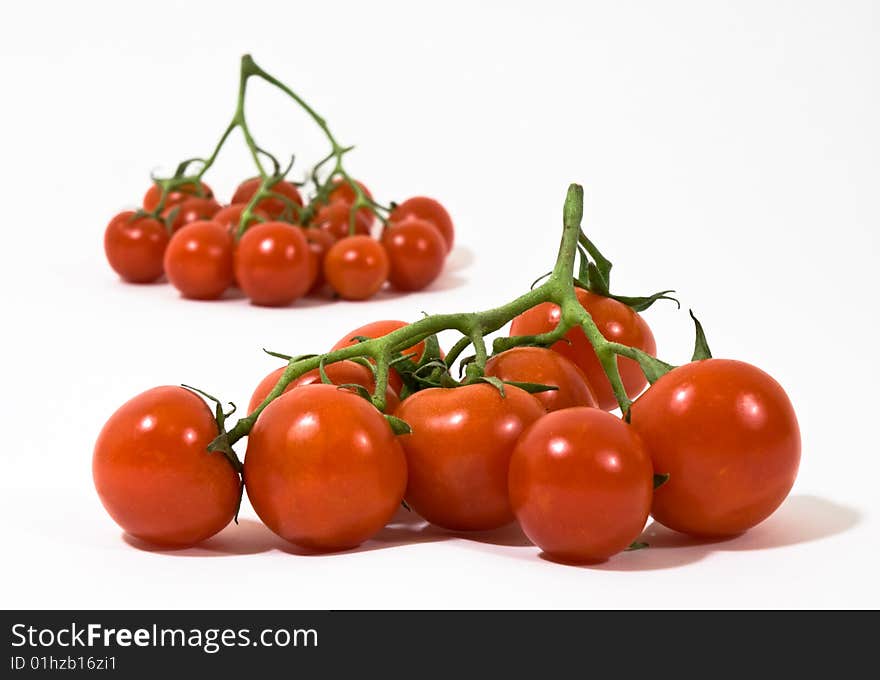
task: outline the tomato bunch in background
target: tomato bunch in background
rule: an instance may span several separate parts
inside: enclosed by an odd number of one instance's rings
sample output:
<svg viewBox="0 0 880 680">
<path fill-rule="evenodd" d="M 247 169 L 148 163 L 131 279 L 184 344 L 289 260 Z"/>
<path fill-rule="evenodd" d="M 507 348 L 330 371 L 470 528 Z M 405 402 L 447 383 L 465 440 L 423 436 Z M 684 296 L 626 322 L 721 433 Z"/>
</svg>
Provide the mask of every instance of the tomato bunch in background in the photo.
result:
<svg viewBox="0 0 880 680">
<path fill-rule="evenodd" d="M 580 229 L 583 192 L 573 184 L 566 199 L 564 229 L 557 264 L 547 281 L 506 304 L 486 311 L 428 316 L 413 323 L 392 319 L 374 321 L 346 332 L 326 352 L 295 357 L 270 353 L 287 361 L 256 384 L 245 416 L 228 428 L 228 413 L 215 398 L 185 387 L 157 387 L 130 400 L 111 416 L 98 437 L 93 459 L 94 482 L 107 511 L 127 532 L 153 544 L 178 547 L 198 543 L 228 525 L 244 492 L 263 523 L 282 538 L 314 553 L 347 550 L 377 535 L 401 505 L 438 528 L 461 535 L 495 530 L 515 522 L 547 558 L 566 563 L 592 564 L 637 547 L 648 519 L 699 539 L 719 540 L 743 533 L 768 518 L 788 496 L 798 472 L 801 444 L 797 416 L 783 388 L 770 375 L 745 362 L 712 357 L 701 325 L 692 314 L 696 337 L 692 360 L 676 367 L 657 358 L 655 337 L 642 312 L 672 291 L 639 298 L 610 292 L 610 263 Z M 299 229 L 279 220 L 288 206 L 259 202 L 260 209 L 273 216 L 244 235 L 275 225 Z M 198 218 L 182 228 L 229 235 L 226 227 Z M 425 219 L 428 204 L 420 198 L 416 215 L 399 217 L 401 226 Z M 461 337 L 443 350 L 438 338 L 442 331 L 456 331 Z M 232 446 L 246 437 L 243 463 Z M 359 184 L 348 188 L 363 199 L 367 189 Z M 304 292 L 315 283 L 305 278 L 295 283 Z M 241 282 L 247 273 L 236 264 L 233 273 Z M 214 403 L 214 417 L 199 393 Z M 355 199 L 349 219 L 361 208 Z M 304 235 L 296 244 L 308 251 Z"/>
<path fill-rule="evenodd" d="M 386 205 L 378 202 L 368 188 L 346 172 L 342 159 L 354 148 L 340 145 L 323 119 L 288 87 L 261 69 L 248 54 L 242 57 L 237 106 L 232 120 L 209 157 L 184 160 L 171 177 L 156 178 L 144 196 L 141 209 L 116 214 L 105 229 L 104 248 L 109 265 L 125 282 L 152 283 L 165 276 L 184 298 L 202 300 L 220 299 L 229 288 L 238 287 L 254 305 L 287 306 L 303 296 L 329 293 L 346 300 L 368 300 L 387 285 L 400 292 L 423 291 L 440 276 L 454 241 L 454 227 L 448 211 L 434 198 L 419 196 Z M 256 145 L 244 114 L 247 81 L 258 77 L 288 96 L 312 118 L 330 143 L 331 153 L 312 167 L 301 184 L 288 179 L 294 160 L 285 169 L 273 155 Z M 203 179 L 235 128 L 240 128 L 256 166 L 257 175 L 241 182 L 224 206 Z"/>
<path fill-rule="evenodd" d="M 220 205 L 206 184 L 170 193 L 160 216 L 151 216 L 148 211 L 159 204 L 154 186 L 145 194 L 142 212 L 126 211 L 115 216 L 105 230 L 104 246 L 108 262 L 122 279 L 131 283 L 153 283 L 164 275 L 185 299 L 216 300 L 237 285 L 254 305 L 285 306 L 306 295 L 335 295 L 346 300 L 367 300 L 387 285 L 401 292 L 421 291 L 435 281 L 441 273 L 455 233 L 448 213 L 436 199 L 416 196 L 394 206 L 384 224 L 371 212 L 352 208 L 351 194 L 336 189 L 307 210 L 296 186 L 283 180 L 272 186 L 271 193 L 277 192 L 302 210 L 298 212 L 279 198 L 263 198 L 248 213 L 246 225 L 240 222 L 260 181 L 247 180 L 238 187 L 227 206 Z"/>
</svg>

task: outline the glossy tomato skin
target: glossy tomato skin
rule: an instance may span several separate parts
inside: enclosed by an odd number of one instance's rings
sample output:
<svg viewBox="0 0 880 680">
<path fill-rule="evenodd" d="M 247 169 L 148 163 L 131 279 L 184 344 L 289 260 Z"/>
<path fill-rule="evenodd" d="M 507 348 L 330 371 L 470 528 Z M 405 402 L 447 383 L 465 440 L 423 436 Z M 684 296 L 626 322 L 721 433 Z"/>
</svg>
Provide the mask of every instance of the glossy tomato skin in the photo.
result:
<svg viewBox="0 0 880 680">
<path fill-rule="evenodd" d="M 237 187 L 230 202 L 232 204 L 242 203 L 247 204 L 260 187 L 261 180 L 258 176 L 244 181 Z M 259 201 L 255 207 L 268 215 L 270 219 L 277 220 L 283 215 L 288 207 L 282 199 L 269 197 Z M 285 180 L 281 180 L 272 186 L 271 192 L 284 196 L 300 207 L 304 204 L 301 195 L 295 185 Z M 296 213 L 290 216 L 296 218 Z"/>
<path fill-rule="evenodd" d="M 353 361 L 347 360 L 326 365 L 325 372 L 329 380 L 335 385 L 354 384 L 360 385 L 372 393 L 375 388 L 375 381 L 372 371 L 366 367 Z M 255 390 L 249 403 L 248 413 L 252 413 L 269 394 L 284 372 L 287 367 L 280 367 L 269 374 L 263 379 Z M 304 374 L 290 383 L 285 389 L 285 393 L 297 387 L 321 382 L 319 370 L 315 369 Z M 389 385 L 386 392 L 386 411 L 392 414 L 399 404 L 399 396 Z"/>
<path fill-rule="evenodd" d="M 337 240 L 349 236 L 350 230 L 350 203 L 337 200 L 319 208 L 310 224 L 315 228 L 327 232 Z M 365 218 L 359 210 L 355 215 L 355 235 L 369 235 L 372 221 Z"/>
<path fill-rule="evenodd" d="M 179 386 L 155 387 L 135 397 L 118 409 L 105 424 L 96 442 L 93 458 L 93 479 L 100 499 L 112 518 L 129 534 L 145 541 L 161 546 L 184 547 L 196 544 L 219 532 L 231 521 L 237 509 L 240 490 L 239 477 L 223 454 L 207 452 L 207 446 L 219 433 L 210 408 L 200 397 Z"/>
<path fill-rule="evenodd" d="M 301 228 L 282 222 L 265 222 L 249 227 L 237 244 L 234 255 L 234 267 L 235 279 L 242 290 L 250 299 L 253 304 L 264 306 L 284 306 L 303 296 L 309 289 L 314 281 L 315 273 L 307 241 Z"/>
<path fill-rule="evenodd" d="M 313 384 L 295 389 L 275 400 L 262 412 L 249 436 L 244 466 L 244 478 L 249 499 L 260 518 L 275 533 L 293 543 L 312 550 L 333 551 L 353 548 L 368 539 L 385 526 L 399 506 L 406 486 L 407 471 L 404 455 L 385 418 L 363 398 L 331 385 Z"/>
<path fill-rule="evenodd" d="M 434 225 L 428 221 L 414 218 L 409 218 L 399 223 L 391 223 L 382 236 L 382 242 L 388 254 L 390 265 L 388 280 L 394 288 L 403 291 L 416 291 L 424 289 L 434 281 L 442 271 L 447 251 L 445 241 Z"/>
<path fill-rule="evenodd" d="M 578 406 L 597 408 L 598 404 L 592 390 L 583 373 L 575 364 L 553 350 L 539 347 L 516 347 L 490 358 L 485 367 L 485 375 L 497 377 L 503 381 L 526 382 L 559 387 L 555 390 L 533 393 L 533 397 L 540 401 L 548 412 Z"/>
<path fill-rule="evenodd" d="M 178 205 L 190 197 L 197 196 L 208 198 L 213 198 L 213 192 L 209 186 L 202 181 L 198 188 L 195 183 L 184 184 L 169 193 L 165 202 L 164 208 L 169 208 Z M 152 184 L 147 191 L 144 196 L 142 204 L 145 211 L 150 212 L 154 211 L 160 203 L 162 191 L 160 187 L 156 184 Z"/>
<path fill-rule="evenodd" d="M 389 220 L 394 223 L 401 222 L 410 217 L 422 219 L 432 223 L 438 229 L 446 244 L 447 253 L 452 250 L 454 243 L 454 225 L 448 212 L 439 202 L 432 198 L 422 196 L 418 196 L 409 199 L 397 205 L 389 215 Z"/>
<path fill-rule="evenodd" d="M 324 287 L 326 280 L 323 271 L 324 261 L 329 250 L 337 240 L 330 232 L 320 229 L 310 228 L 304 230 L 308 244 L 312 261 L 316 274 L 315 279 L 308 293 L 313 294 L 320 292 Z"/>
<path fill-rule="evenodd" d="M 549 556 L 562 562 L 583 563 L 600 562 L 627 548 L 642 532 L 650 510 L 653 484 L 653 470 L 650 458 L 637 434 L 622 420 L 599 409 L 576 407 L 548 413 L 525 432 L 517 443 L 511 459 L 509 482 L 510 501 L 524 533 Z"/>
<path fill-rule="evenodd" d="M 663 376 L 634 403 L 631 410 L 631 425 L 640 433 L 657 472 L 670 474 L 669 480 L 655 491 L 652 514 L 655 520 L 672 529 L 700 537 L 724 537 L 742 533 L 770 516 L 783 501 L 794 484 L 800 461 L 801 440 L 795 412 L 783 388 L 769 375 L 748 363 L 722 359 L 711 359 L 683 365 Z"/>
<path fill-rule="evenodd" d="M 222 207 L 211 219 L 220 224 L 232 235 L 236 235 L 240 224 L 242 213 L 247 206 L 247 203 L 236 203 Z M 252 216 L 260 219 L 255 219 L 250 224 L 261 221 L 269 221 L 269 215 L 258 209 L 251 212 Z"/>
<path fill-rule="evenodd" d="M 163 224 L 153 218 L 145 217 L 135 218 L 134 211 L 125 211 L 115 216 L 107 226 L 104 236 L 104 246 L 107 259 L 114 271 L 124 280 L 133 283 L 152 283 L 163 275 L 163 256 L 169 240 L 169 233 Z"/>
<path fill-rule="evenodd" d="M 170 208 L 166 208 L 163 212 L 163 217 L 168 217 L 172 211 L 176 211 L 174 219 L 172 223 L 172 231 L 177 231 L 187 224 L 197 221 L 208 220 L 212 219 L 220 210 L 221 206 L 214 198 L 208 197 L 191 197 L 184 200 L 175 206 Z"/>
<path fill-rule="evenodd" d="M 656 354 L 656 344 L 650 328 L 641 316 L 629 307 L 617 301 L 577 288 L 576 293 L 579 302 L 591 315 L 603 336 L 609 340 L 640 349 L 651 355 Z M 565 339 L 554 344 L 552 348 L 573 362 L 582 370 L 595 394 L 600 408 L 611 411 L 618 406 L 610 384 L 591 345 L 580 328 L 573 328 L 566 334 Z M 547 332 L 555 328 L 560 320 L 560 308 L 553 303 L 541 303 L 515 318 L 511 326 L 510 335 L 529 335 Z M 623 384 L 630 399 L 639 394 L 647 384 L 647 380 L 635 360 L 618 357 L 618 366 Z"/>
<path fill-rule="evenodd" d="M 188 224 L 172 236 L 165 253 L 164 262 L 165 271 L 169 280 L 185 298 L 207 300 L 219 298 L 233 283 L 233 259 L 234 241 L 227 229 L 214 221 L 197 221 Z"/>
<path fill-rule="evenodd" d="M 506 386 L 504 398 L 494 386 L 482 383 L 455 388 L 432 388 L 417 392 L 403 401 L 395 414 L 410 425 L 412 433 L 398 436 L 407 458 L 409 478 L 406 494 L 407 503 L 420 515 L 433 524 L 449 529 L 463 531 L 495 529 L 514 520 L 508 497 L 508 469 L 514 445 L 522 432 L 545 413 L 539 402 L 526 392 L 516 387 Z"/>
<path fill-rule="evenodd" d="M 342 238 L 330 248 L 325 257 L 323 271 L 327 282 L 344 300 L 358 301 L 368 299 L 379 291 L 387 279 L 389 271 L 389 262 L 387 253 L 381 243 L 364 234 Z"/>
<path fill-rule="evenodd" d="M 407 325 L 407 322 L 398 320 L 379 320 L 354 329 L 334 344 L 331 352 L 357 343 L 359 337 L 372 339 L 382 337 Z M 402 355 L 412 355 L 411 360 L 416 363 L 421 359 L 425 351 L 425 342 L 423 341 L 402 351 Z M 397 371 L 390 369 L 389 374 L 389 384 L 398 394 L 403 386 L 402 379 Z"/>
</svg>

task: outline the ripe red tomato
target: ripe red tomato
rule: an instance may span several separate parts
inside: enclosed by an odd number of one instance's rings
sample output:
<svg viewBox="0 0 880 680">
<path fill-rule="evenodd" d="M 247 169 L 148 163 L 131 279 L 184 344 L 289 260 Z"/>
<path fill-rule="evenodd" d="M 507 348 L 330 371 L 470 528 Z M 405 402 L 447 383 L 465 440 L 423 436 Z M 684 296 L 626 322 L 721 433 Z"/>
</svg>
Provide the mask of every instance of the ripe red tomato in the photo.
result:
<svg viewBox="0 0 880 680">
<path fill-rule="evenodd" d="M 198 188 L 195 183 L 189 183 L 181 185 L 169 193 L 165 202 L 164 208 L 169 208 L 178 205 L 188 198 L 195 196 L 199 196 L 209 198 L 213 198 L 213 192 L 207 184 L 201 182 Z M 142 205 L 145 211 L 150 212 L 154 211 L 159 205 L 162 193 L 161 188 L 156 184 L 152 184 L 147 191 L 144 196 Z"/>
<path fill-rule="evenodd" d="M 342 201 L 337 200 L 318 209 L 311 223 L 312 226 L 330 233 L 336 240 L 349 236 L 350 226 L 350 204 Z M 369 235 L 372 220 L 366 220 L 359 210 L 355 215 L 355 234 Z"/>
<path fill-rule="evenodd" d="M 221 453 L 207 451 L 207 446 L 219 433 L 210 407 L 199 397 L 181 386 L 155 387 L 129 400 L 113 414 L 103 427 L 95 445 L 92 468 L 95 486 L 102 503 L 113 519 L 130 535 L 158 545 L 180 547 L 193 545 L 217 533 L 232 520 L 238 505 L 240 486 L 239 476 Z"/>
<path fill-rule="evenodd" d="M 247 206 L 247 203 L 236 203 L 221 208 L 211 219 L 218 223 L 234 235 L 237 233 L 240 223 L 242 213 Z M 252 224 L 261 220 L 266 221 L 270 219 L 264 211 L 257 209 L 252 212 L 252 216 L 260 219 L 254 219 L 249 223 Z"/>
<path fill-rule="evenodd" d="M 580 563 L 601 561 L 627 548 L 642 532 L 650 510 L 653 484 L 653 471 L 650 459 L 639 438 L 625 422 L 610 414 L 597 409 L 577 407 L 548 413 L 525 432 L 517 443 L 511 459 L 509 483 L 510 500 L 516 516 L 525 534 L 549 556 L 562 561 Z"/>
<path fill-rule="evenodd" d="M 395 414 L 411 425 L 412 433 L 398 436 L 406 456 L 409 475 L 406 495 L 407 503 L 420 515 L 433 524 L 453 530 L 489 530 L 505 525 L 514 519 L 508 497 L 508 469 L 513 448 L 522 431 L 545 414 L 544 409 L 534 397 L 518 388 L 507 385 L 504 398 L 494 386 L 483 383 L 454 388 L 431 388 L 417 392 L 403 401 Z"/>
<path fill-rule="evenodd" d="M 577 287 L 576 294 L 581 304 L 590 314 L 603 336 L 609 340 L 640 349 L 651 355 L 656 354 L 656 344 L 650 328 L 641 316 L 629 307 L 613 299 L 600 296 Z M 573 328 L 565 335 L 565 339 L 554 344 L 551 348 L 576 364 L 584 373 L 596 396 L 600 408 L 611 411 L 618 406 L 609 381 L 591 345 L 580 328 Z M 560 308 L 551 303 L 541 303 L 513 319 L 509 335 L 531 335 L 547 332 L 555 328 L 560 321 Z M 647 380 L 637 363 L 631 359 L 618 357 L 618 366 L 622 381 L 628 395 L 632 398 L 641 392 L 647 384 Z"/>
<path fill-rule="evenodd" d="M 213 221 L 197 221 L 188 224 L 172 236 L 165 253 L 164 266 L 168 279 L 181 293 L 183 297 L 194 299 L 218 299 L 233 283 L 233 260 L 234 240 L 226 228 Z"/>
<path fill-rule="evenodd" d="M 150 217 L 136 217 L 134 211 L 125 211 L 115 216 L 107 226 L 104 236 L 104 246 L 107 259 L 114 271 L 126 281 L 134 283 L 150 283 L 160 278 L 163 273 L 163 256 L 169 240 L 169 235 L 164 225 Z"/>
<path fill-rule="evenodd" d="M 262 180 L 258 176 L 244 181 L 237 188 L 230 202 L 231 204 L 242 203 L 247 204 L 259 188 Z M 256 207 L 268 215 L 270 219 L 276 220 L 280 218 L 288 206 L 283 200 L 275 198 L 264 198 L 257 203 Z M 272 186 L 271 192 L 285 196 L 299 206 L 303 206 L 303 200 L 296 186 L 285 180 L 281 180 Z M 298 215 L 294 214 L 291 216 L 295 219 Z"/>
<path fill-rule="evenodd" d="M 409 324 L 399 320 L 381 320 L 372 322 L 353 330 L 335 343 L 331 349 L 333 351 L 358 343 L 357 337 L 374 339 L 384 336 Z M 423 356 L 425 349 L 425 342 L 423 341 L 402 351 L 401 355 L 413 355 L 410 360 L 417 363 Z M 400 375 L 392 368 L 389 372 L 388 383 L 398 394 L 403 385 Z"/>
<path fill-rule="evenodd" d="M 266 222 L 248 227 L 235 249 L 234 260 L 235 279 L 242 290 L 255 305 L 280 306 L 286 305 L 303 296 L 312 285 L 315 275 L 307 241 L 301 228 L 282 222 Z"/>
<path fill-rule="evenodd" d="M 537 383 L 550 386 L 558 386 L 557 390 L 539 392 L 532 395 L 540 401 L 548 412 L 576 406 L 598 407 L 594 394 L 582 371 L 570 361 L 553 350 L 537 347 L 517 347 L 490 358 L 485 367 L 485 375 L 497 377 L 504 381 Z"/>
<path fill-rule="evenodd" d="M 438 230 L 446 243 L 447 252 L 451 251 L 454 243 L 454 227 L 451 218 L 445 208 L 439 202 L 434 199 L 422 196 L 418 196 L 406 200 L 395 207 L 390 214 L 389 219 L 392 223 L 401 222 L 410 216 L 431 222 Z"/>
<path fill-rule="evenodd" d="M 322 290 L 326 281 L 323 271 L 323 267 L 326 254 L 336 241 L 336 239 L 330 232 L 320 229 L 310 228 L 304 230 L 306 238 L 308 242 L 310 253 L 316 274 L 315 279 L 309 291 L 310 295 L 316 293 Z"/>
<path fill-rule="evenodd" d="M 264 523 L 278 535 L 300 546 L 319 551 L 345 550 L 359 545 L 385 526 L 399 506 L 406 486 L 406 462 L 401 448 L 384 417 L 368 402 L 355 394 L 330 385 L 312 384 L 295 389 L 273 401 L 261 414 L 249 435 L 244 471 L 247 493 L 255 510 Z"/>
<path fill-rule="evenodd" d="M 360 385 L 372 394 L 375 388 L 375 381 L 372 371 L 366 367 L 354 361 L 347 360 L 325 365 L 325 373 L 334 385 L 355 384 Z M 280 367 L 269 374 L 262 380 L 255 390 L 249 403 L 248 413 L 252 413 L 269 394 L 284 372 L 287 367 Z M 304 374 L 290 383 L 284 391 L 285 393 L 296 387 L 321 382 L 319 370 L 315 369 Z M 385 411 L 393 414 L 400 402 L 398 395 L 389 385 L 386 391 L 386 406 Z"/>
<path fill-rule="evenodd" d="M 387 279 L 389 271 L 389 262 L 387 254 L 382 244 L 368 236 L 357 235 L 343 238 L 336 242 L 326 254 L 323 269 L 326 280 L 342 299 L 358 301 L 367 299 L 379 291 Z"/>
<path fill-rule="evenodd" d="M 382 243 L 388 254 L 390 264 L 389 281 L 397 289 L 403 291 L 413 291 L 422 290 L 434 281 L 442 271 L 447 251 L 444 239 L 433 224 L 425 220 L 410 218 L 398 223 L 391 223 L 382 236 Z"/>
<path fill-rule="evenodd" d="M 172 231 L 177 231 L 184 226 L 192 222 L 203 220 L 210 220 L 220 211 L 221 207 L 219 203 L 213 198 L 203 197 L 192 197 L 184 200 L 177 205 L 170 208 L 166 208 L 163 212 L 163 217 L 167 217 L 173 210 L 177 210 L 172 225 Z"/>
<path fill-rule="evenodd" d="M 356 194 L 352 186 L 340 178 L 336 178 L 333 182 L 333 187 L 328 195 L 328 203 L 339 201 L 343 202 L 350 206 L 356 201 Z M 372 226 L 375 216 L 369 208 L 362 207 L 358 210 L 358 214 L 364 221 L 368 229 Z M 362 182 L 355 180 L 355 182 L 369 199 L 373 198 L 371 192 Z"/>
<path fill-rule="evenodd" d="M 800 434 L 795 412 L 783 388 L 769 375 L 749 364 L 733 360 L 710 359 L 683 365 L 663 376 L 634 403 L 631 410 L 631 425 L 641 435 L 656 471 L 670 474 L 669 481 L 656 490 L 651 513 L 658 522 L 672 529 L 698 536 L 718 537 L 738 534 L 754 526 L 771 515 L 787 496 L 796 478 L 800 459 Z"/>
</svg>

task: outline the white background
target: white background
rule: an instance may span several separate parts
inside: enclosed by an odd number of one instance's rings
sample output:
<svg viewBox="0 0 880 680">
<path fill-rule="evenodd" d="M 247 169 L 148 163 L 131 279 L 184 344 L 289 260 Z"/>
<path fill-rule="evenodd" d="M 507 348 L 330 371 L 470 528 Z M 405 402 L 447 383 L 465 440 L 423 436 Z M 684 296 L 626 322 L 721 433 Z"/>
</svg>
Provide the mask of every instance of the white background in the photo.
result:
<svg viewBox="0 0 880 680">
<path fill-rule="evenodd" d="M 2 431 L 0 607 L 225 607 L 336 608 L 385 607 L 876 607 L 878 538 L 877 335 L 880 121 L 878 5 L 871 2 L 514 3 L 250 2 L 146 3 L 39 2 L 8 7 L 0 24 L 2 241 Z M 244 404 L 258 380 L 276 365 L 260 348 L 296 353 L 320 351 L 353 327 L 370 320 L 487 307 L 517 296 L 553 262 L 566 186 L 572 180 L 586 185 L 586 227 L 615 263 L 615 289 L 631 295 L 673 286 L 702 317 L 716 355 L 745 359 L 769 371 L 786 387 L 799 414 L 804 443 L 801 473 L 792 495 L 773 518 L 738 540 L 703 546 L 657 531 L 651 547 L 587 569 L 543 561 L 515 529 L 469 539 L 397 524 L 356 552 L 322 557 L 299 556 L 257 523 L 247 506 L 241 522 L 197 549 L 162 555 L 127 542 L 100 506 L 91 484 L 91 447 L 104 420 L 125 400 L 152 385 L 188 382 Z M 426 192 L 447 204 L 457 224 L 458 246 L 442 279 L 428 292 L 361 303 L 309 303 L 286 309 L 256 309 L 239 299 L 215 303 L 182 302 L 169 286 L 132 287 L 119 283 L 104 261 L 100 239 L 112 214 L 139 201 L 151 170 L 168 171 L 182 158 L 207 153 L 232 113 L 239 56 L 246 51 L 313 102 L 344 143 L 358 143 L 349 168 L 386 201 Z M 280 154 L 299 153 L 298 173 L 326 150 L 316 128 L 281 97 L 259 86 L 249 108 L 257 140 Z M 664 305 L 648 312 L 662 357 L 677 363 L 689 357 L 693 334 L 685 311 Z M 208 180 L 223 198 L 251 171 L 238 137 Z"/>
</svg>

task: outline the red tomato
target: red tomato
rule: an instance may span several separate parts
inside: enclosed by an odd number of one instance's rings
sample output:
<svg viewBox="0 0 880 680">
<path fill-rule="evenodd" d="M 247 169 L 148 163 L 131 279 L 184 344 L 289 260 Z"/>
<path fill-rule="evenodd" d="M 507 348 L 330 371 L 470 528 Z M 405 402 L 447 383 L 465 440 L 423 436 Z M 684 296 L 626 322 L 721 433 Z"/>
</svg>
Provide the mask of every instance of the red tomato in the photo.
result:
<svg viewBox="0 0 880 680">
<path fill-rule="evenodd" d="M 266 222 L 248 227 L 235 249 L 234 260 L 235 279 L 242 290 L 254 304 L 266 306 L 284 306 L 303 296 L 312 285 L 315 275 L 307 241 L 301 228 L 282 222 Z"/>
<path fill-rule="evenodd" d="M 320 229 L 310 228 L 304 230 L 313 264 L 316 273 L 315 280 L 309 291 L 310 294 L 316 293 L 322 290 L 326 281 L 323 271 L 323 267 L 326 254 L 336 241 L 336 239 L 330 232 Z"/>
<path fill-rule="evenodd" d="M 655 520 L 672 529 L 697 536 L 718 537 L 740 534 L 767 518 L 784 500 L 795 481 L 800 459 L 800 434 L 795 412 L 783 388 L 769 375 L 749 364 L 733 360 L 711 359 L 683 365 L 663 376 L 634 403 L 631 410 L 631 425 L 642 437 L 658 473 L 669 473 L 669 481 L 656 490 L 651 513 Z"/>
<path fill-rule="evenodd" d="M 328 195 L 328 203 L 339 201 L 343 202 L 349 205 L 353 205 L 356 200 L 356 193 L 349 183 L 340 178 L 333 180 L 333 187 Z M 374 221 L 375 217 L 374 213 L 368 208 L 363 207 L 358 210 L 358 215 L 363 219 L 366 224 L 367 228 L 371 227 Z M 355 180 L 355 182 L 360 188 L 368 199 L 373 199 L 372 195 L 368 188 L 360 181 Z"/>
<path fill-rule="evenodd" d="M 261 178 L 255 177 L 242 182 L 236 190 L 230 202 L 231 204 L 242 203 L 247 204 L 261 186 Z M 283 200 L 271 197 L 262 199 L 255 206 L 268 215 L 270 219 L 278 220 L 288 207 Z M 299 206 L 303 206 L 303 200 L 296 186 L 285 180 L 280 180 L 271 187 L 270 191 L 286 197 Z M 287 211 L 295 221 L 298 215 Z"/>
<path fill-rule="evenodd" d="M 417 392 L 403 401 L 395 414 L 411 425 L 412 433 L 398 436 L 406 455 L 409 477 L 406 496 L 407 503 L 420 515 L 433 524 L 453 530 L 489 530 L 505 525 L 514 519 L 508 497 L 508 469 L 513 448 L 522 431 L 546 413 L 539 402 L 526 391 L 507 385 L 504 398 L 494 386 L 483 383 L 454 388 L 431 388 Z"/>
<path fill-rule="evenodd" d="M 375 390 L 375 381 L 372 371 L 366 367 L 354 361 L 347 360 L 325 365 L 325 373 L 334 385 L 353 384 L 361 385 L 371 393 Z M 284 372 L 287 367 L 280 367 L 269 374 L 262 380 L 254 392 L 249 403 L 248 413 L 252 413 L 269 394 Z M 285 393 L 296 387 L 321 382 L 319 370 L 315 369 L 304 374 L 290 383 L 284 391 Z M 394 390 L 388 385 L 386 392 L 386 411 L 392 414 L 399 404 L 399 398 Z"/>
<path fill-rule="evenodd" d="M 640 315 L 627 306 L 617 301 L 577 288 L 576 293 L 579 302 L 590 314 L 603 336 L 609 340 L 640 349 L 651 355 L 656 354 L 656 344 L 650 328 Z M 573 328 L 566 334 L 565 339 L 554 344 L 551 348 L 576 364 L 584 373 L 597 398 L 599 407 L 606 410 L 613 410 L 618 405 L 607 377 L 590 343 L 580 328 Z M 557 326 L 561 317 L 559 307 L 551 303 L 541 303 L 513 319 L 509 335 L 530 335 L 548 332 Z M 618 358 L 618 366 L 622 381 L 628 395 L 632 398 L 641 392 L 648 383 L 637 362 L 627 358 Z"/>
<path fill-rule="evenodd" d="M 133 398 L 117 410 L 104 425 L 96 442 L 93 459 L 93 474 L 96 490 L 107 512 L 128 534 L 157 545 L 183 547 L 196 544 L 219 532 L 232 520 L 238 505 L 240 486 L 239 476 L 221 452 L 208 453 L 207 447 L 219 432 L 210 408 L 200 397 L 181 387 L 167 386 L 153 388 Z"/>
<path fill-rule="evenodd" d="M 136 217 L 134 211 L 125 211 L 115 216 L 107 226 L 104 236 L 105 253 L 109 263 L 116 273 L 126 281 L 134 283 L 150 283 L 160 278 L 163 273 L 163 256 L 169 240 L 169 236 L 165 226 L 155 219 L 147 217 Z"/>
<path fill-rule="evenodd" d="M 577 407 L 548 413 L 525 432 L 518 442 L 511 458 L 509 484 L 510 500 L 517 518 L 525 534 L 549 556 L 562 561 L 579 563 L 601 561 L 627 548 L 642 532 L 650 510 L 653 484 L 653 471 L 650 459 L 637 435 L 619 418 L 597 409 Z"/>
<path fill-rule="evenodd" d="M 442 271 L 447 251 L 445 241 L 434 225 L 428 221 L 411 218 L 397 224 L 391 223 L 382 236 L 382 243 L 388 254 L 390 264 L 389 281 L 397 289 L 403 291 L 413 291 L 422 290 L 433 282 Z"/>
<path fill-rule="evenodd" d="M 381 320 L 372 322 L 353 330 L 335 343 L 330 351 L 334 351 L 358 343 L 357 337 L 368 338 L 372 339 L 382 337 L 409 324 L 403 321 L 395 320 Z M 402 351 L 401 355 L 413 355 L 410 360 L 417 363 L 423 356 L 426 342 L 422 341 L 413 346 Z M 395 391 L 399 393 L 403 385 L 401 377 L 394 369 L 390 369 L 388 382 Z"/>
<path fill-rule="evenodd" d="M 379 291 L 387 279 L 389 271 L 389 263 L 387 254 L 382 244 L 368 236 L 359 235 L 342 238 L 332 246 L 325 256 L 323 271 L 327 281 L 342 299 L 357 301 L 367 299 Z"/>
<path fill-rule="evenodd" d="M 340 239 L 348 236 L 350 231 L 350 204 L 342 201 L 335 201 L 327 205 L 323 206 L 318 209 L 311 223 L 313 227 L 329 232 L 334 238 Z M 355 215 L 355 234 L 369 235 L 372 221 L 364 218 L 359 210 Z"/>
<path fill-rule="evenodd" d="M 242 213 L 247 206 L 247 203 L 236 203 L 221 208 L 211 219 L 227 229 L 231 234 L 236 235 L 239 228 Z M 252 217 L 260 219 L 252 219 L 251 223 L 269 220 L 268 214 L 258 209 L 252 212 Z"/>
<path fill-rule="evenodd" d="M 255 511 L 266 525 L 278 535 L 300 546 L 319 551 L 345 550 L 357 546 L 383 528 L 399 507 L 406 485 L 406 463 L 401 448 L 384 417 L 368 402 L 355 394 L 330 385 L 312 384 L 295 389 L 273 401 L 261 414 L 249 435 L 244 471 L 247 492 Z"/>
<path fill-rule="evenodd" d="M 578 367 L 561 355 L 549 349 L 537 347 L 517 347 L 490 358 L 485 367 L 485 375 L 497 377 L 504 381 L 536 383 L 551 386 L 557 386 L 557 390 L 539 392 L 532 395 L 540 401 L 548 412 L 576 406 L 597 407 L 595 396 L 583 373 Z"/>
<path fill-rule="evenodd" d="M 388 218 L 392 222 L 401 222 L 410 216 L 431 222 L 438 230 L 446 243 L 447 252 L 451 251 L 454 243 L 454 228 L 451 218 L 445 208 L 439 202 L 434 199 L 422 196 L 418 196 L 406 200 L 395 207 Z"/>
<path fill-rule="evenodd" d="M 168 279 L 181 293 L 184 297 L 194 299 L 218 299 L 233 283 L 233 260 L 234 240 L 226 228 L 213 221 L 197 221 L 188 224 L 172 236 L 165 253 L 164 266 Z"/>
<path fill-rule="evenodd" d="M 201 181 L 199 188 L 193 183 L 184 184 L 169 192 L 165 202 L 164 208 L 172 207 L 181 203 L 188 198 L 194 196 L 199 196 L 209 198 L 213 198 L 213 193 L 210 187 Z M 150 212 L 154 211 L 160 203 L 162 192 L 161 188 L 156 184 L 152 184 L 145 194 L 142 205 L 145 211 Z"/>
<path fill-rule="evenodd" d="M 166 218 L 173 210 L 177 210 L 175 217 L 172 223 L 172 231 L 176 231 L 189 223 L 202 220 L 210 220 L 220 211 L 221 207 L 219 203 L 213 198 L 201 197 L 192 197 L 184 200 L 175 206 L 165 209 L 162 214 Z"/>
</svg>

